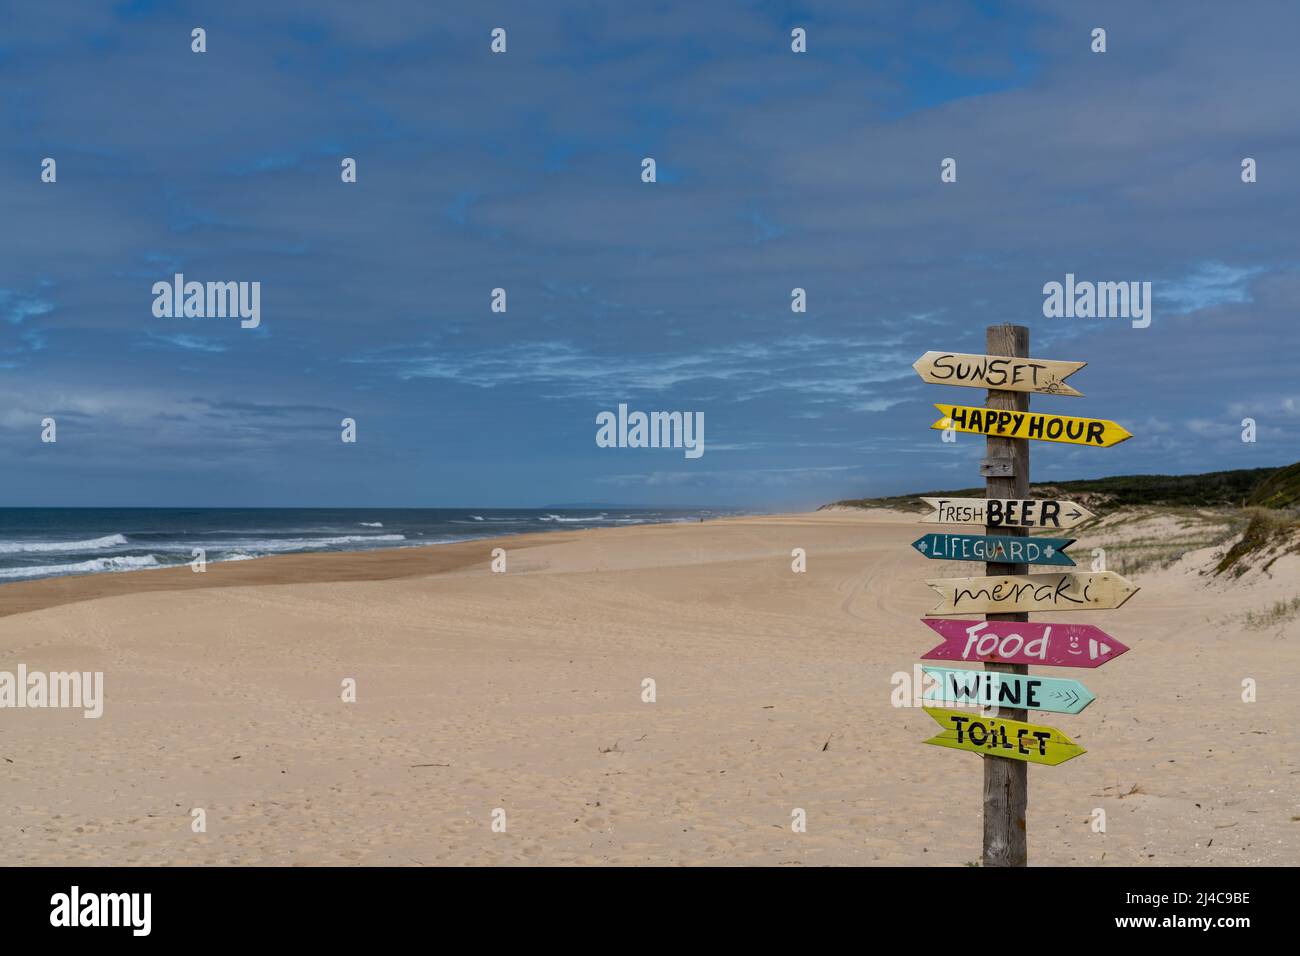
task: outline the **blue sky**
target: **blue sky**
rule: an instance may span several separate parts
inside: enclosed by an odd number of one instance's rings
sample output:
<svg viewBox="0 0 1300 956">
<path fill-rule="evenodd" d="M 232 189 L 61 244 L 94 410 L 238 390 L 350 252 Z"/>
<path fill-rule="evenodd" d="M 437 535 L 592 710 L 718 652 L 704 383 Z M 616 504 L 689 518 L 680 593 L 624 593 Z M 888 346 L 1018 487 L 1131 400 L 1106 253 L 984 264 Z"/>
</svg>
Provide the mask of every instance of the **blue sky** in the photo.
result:
<svg viewBox="0 0 1300 956">
<path fill-rule="evenodd" d="M 1071 380 L 1087 398 L 1033 397 L 1034 410 L 1115 419 L 1136 437 L 1109 450 L 1034 443 L 1035 479 L 1270 466 L 1299 459 L 1300 139 L 1294 106 L 1300 9 L 1277 3 L 1067 3 L 369 4 L 323 3 L 6 3 L 0 16 L 0 202 L 5 224 L 0 270 L 0 461 L 6 505 L 251 505 L 500 506 L 581 502 L 798 507 L 841 497 L 977 484 L 981 437 L 941 443 L 932 402 L 982 403 L 981 392 L 922 384 L 909 366 L 926 349 L 982 352 L 985 325 L 1009 320 L 1030 326 L 1033 354 L 1091 363 Z M 1096 281 L 1152 281 L 1155 301 L 1150 329 L 1119 320 L 1044 318 L 1042 286 L 1069 273 Z M 704 412 L 706 453 L 596 447 L 596 415 L 623 402 L 635 409 Z M 154 318 L 150 287 L 180 271 L 190 280 L 261 282 L 261 327 L 226 319 Z M 790 52 L 792 27 L 808 29 L 808 54 Z M 358 421 L 357 444 L 338 440 L 343 416 Z M 958 159 L 957 183 L 939 182 L 942 158 Z M 340 182 L 341 158 L 357 159 L 358 183 Z M 490 53 L 490 31 L 507 29 L 507 54 Z M 1244 156 L 1258 160 L 1259 182 L 1240 182 Z M 659 182 L 640 182 L 644 156 L 657 159 Z M 1258 421 L 1258 442 L 1240 442 L 1242 417 Z M 56 418 L 58 443 L 40 442 L 40 421 Z M 791 288 L 807 289 L 808 312 L 790 311 Z M 206 28 L 208 53 L 190 52 L 193 27 Z M 57 159 L 58 183 L 39 181 L 45 156 Z M 488 310 L 494 287 L 507 289 L 508 312 Z M 1107 29 L 1108 52 L 1089 51 L 1095 26 Z"/>
</svg>

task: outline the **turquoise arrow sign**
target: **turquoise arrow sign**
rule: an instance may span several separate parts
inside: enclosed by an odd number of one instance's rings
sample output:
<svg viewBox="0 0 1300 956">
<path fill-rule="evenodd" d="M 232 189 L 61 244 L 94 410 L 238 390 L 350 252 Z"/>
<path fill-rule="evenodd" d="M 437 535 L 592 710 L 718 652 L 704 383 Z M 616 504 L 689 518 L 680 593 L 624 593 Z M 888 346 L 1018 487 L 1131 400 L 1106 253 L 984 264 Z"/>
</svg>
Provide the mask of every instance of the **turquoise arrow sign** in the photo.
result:
<svg viewBox="0 0 1300 956">
<path fill-rule="evenodd" d="M 923 673 L 937 681 L 937 686 L 925 691 L 925 702 L 936 703 L 1015 707 L 1076 715 L 1089 705 L 1096 697 L 1078 680 L 1012 674 L 995 671 L 964 670 L 924 666 Z"/>
<path fill-rule="evenodd" d="M 981 535 L 946 533 L 927 533 L 912 543 L 913 547 L 928 558 L 942 560 L 980 561 L 1067 566 L 1075 566 L 1075 562 L 1063 551 L 1077 539 L 1063 539 L 1043 537 L 1021 537 L 1001 535 Z"/>
</svg>

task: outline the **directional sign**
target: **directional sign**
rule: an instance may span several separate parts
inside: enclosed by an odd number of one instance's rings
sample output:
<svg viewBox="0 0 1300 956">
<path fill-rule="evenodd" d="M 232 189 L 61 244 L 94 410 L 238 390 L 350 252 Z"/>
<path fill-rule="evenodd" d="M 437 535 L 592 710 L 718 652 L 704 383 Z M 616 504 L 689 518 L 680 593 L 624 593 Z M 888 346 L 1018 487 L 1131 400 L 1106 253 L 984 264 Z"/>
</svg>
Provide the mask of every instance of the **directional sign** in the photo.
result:
<svg viewBox="0 0 1300 956">
<path fill-rule="evenodd" d="M 911 543 L 913 547 L 928 558 L 942 560 L 974 561 L 1075 566 L 1075 562 L 1063 552 L 1075 539 L 1036 537 L 992 536 L 959 534 L 929 533 Z"/>
<path fill-rule="evenodd" d="M 1081 682 L 1071 679 L 1011 674 L 994 671 L 961 670 L 928 666 L 923 668 L 923 673 L 933 678 L 937 684 L 925 692 L 924 699 L 937 704 L 999 706 L 1034 709 L 1059 713 L 1078 714 L 1096 698 Z"/>
<path fill-rule="evenodd" d="M 1008 719 L 986 717 L 974 712 L 926 707 L 926 711 L 942 728 L 941 733 L 923 742 L 950 748 L 1050 765 L 1060 764 L 1087 751 L 1057 729 Z"/>
<path fill-rule="evenodd" d="M 1068 529 L 1097 517 L 1076 502 L 1035 499 L 1004 499 L 924 497 L 920 499 L 936 511 L 921 518 L 922 523 L 965 524 L 977 524 L 993 527 L 1017 527 L 1053 529 Z"/>
<path fill-rule="evenodd" d="M 1000 576 L 967 577 L 927 580 L 927 584 L 940 594 L 943 600 L 930 614 L 990 613 L 1109 609 L 1119 608 L 1139 589 L 1117 573 L 1107 571 L 1086 573 L 1071 572 Z"/>
<path fill-rule="evenodd" d="M 1080 392 L 1063 381 L 1085 366 L 1086 362 L 1077 362 L 928 351 L 912 365 L 922 379 L 929 383 L 1023 392 L 1034 392 L 1057 395 L 1081 396 Z"/>
<path fill-rule="evenodd" d="M 1113 421 L 955 405 L 935 404 L 942 417 L 930 427 L 940 430 L 952 429 L 963 432 L 1021 439 L 1032 439 L 1108 448 L 1133 436 Z"/>
<path fill-rule="evenodd" d="M 1095 668 L 1125 653 L 1129 648 L 1097 627 L 1086 624 L 1066 624 L 922 618 L 923 622 L 944 638 L 942 643 L 921 656 L 927 660 L 1033 664 L 1072 667 Z"/>
</svg>

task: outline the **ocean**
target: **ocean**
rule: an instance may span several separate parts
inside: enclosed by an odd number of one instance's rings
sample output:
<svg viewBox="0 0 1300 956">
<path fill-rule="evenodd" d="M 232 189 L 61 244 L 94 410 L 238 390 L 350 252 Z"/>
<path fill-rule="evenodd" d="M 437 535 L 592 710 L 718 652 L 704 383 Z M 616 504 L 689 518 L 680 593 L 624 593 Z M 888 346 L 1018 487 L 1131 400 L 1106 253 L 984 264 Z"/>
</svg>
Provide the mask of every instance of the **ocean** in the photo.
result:
<svg viewBox="0 0 1300 956">
<path fill-rule="evenodd" d="M 425 546 L 529 532 L 699 520 L 740 512 L 703 509 L 292 509 L 0 508 L 0 582 L 85 574 L 120 572 L 190 563 L 201 548 L 208 562 L 245 560 L 276 554 L 363 550 Z"/>
</svg>

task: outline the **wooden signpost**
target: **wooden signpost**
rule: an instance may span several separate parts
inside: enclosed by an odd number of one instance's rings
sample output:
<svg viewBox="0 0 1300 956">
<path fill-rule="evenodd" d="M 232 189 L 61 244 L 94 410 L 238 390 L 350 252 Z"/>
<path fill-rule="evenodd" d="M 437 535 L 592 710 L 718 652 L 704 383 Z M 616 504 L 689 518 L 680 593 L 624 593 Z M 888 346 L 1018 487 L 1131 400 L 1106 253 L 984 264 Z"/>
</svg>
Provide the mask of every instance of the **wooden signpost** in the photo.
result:
<svg viewBox="0 0 1300 956">
<path fill-rule="evenodd" d="M 1029 624 L 1028 612 L 1115 608 L 1123 604 L 1138 588 L 1113 572 L 1029 573 L 1030 563 L 1074 564 L 1062 551 L 1073 539 L 1029 538 L 1029 528 L 1066 530 L 1096 517 L 1076 502 L 1029 499 L 1029 441 L 1041 440 L 1108 448 L 1132 436 L 1111 421 L 1029 412 L 1030 393 L 1079 396 L 1064 380 L 1086 364 L 1029 358 L 1028 329 L 1004 324 L 987 328 L 985 355 L 928 351 L 913 365 L 921 378 L 930 383 L 988 388 L 985 407 L 936 404 L 943 417 L 931 427 L 986 435 L 986 456 L 979 465 L 985 481 L 985 499 L 925 497 L 934 512 L 920 519 L 927 523 L 984 525 L 985 535 L 927 533 L 912 546 L 930 559 L 985 559 L 985 576 L 926 581 L 944 598 L 933 614 L 985 613 L 987 621 L 923 619 L 944 641 L 924 655 L 926 659 L 983 663 L 983 671 L 936 667 L 923 668 L 940 685 L 924 695 L 924 702 L 949 701 L 998 706 L 997 718 L 972 710 L 924 707 L 942 729 L 925 743 L 979 753 L 983 760 L 983 862 L 985 866 L 1025 866 L 1027 862 L 1027 764 L 1057 765 L 1085 751 L 1058 729 L 1026 723 L 1028 708 L 1075 715 L 1095 697 L 1078 681 L 1029 675 L 1029 664 L 1095 668 L 1129 649 L 1091 625 Z"/>
<path fill-rule="evenodd" d="M 925 707 L 926 711 L 944 730 L 924 743 L 1028 762 L 1057 765 L 1086 752 L 1058 729 L 1027 723 L 1020 720 L 986 717 L 974 712 Z"/>
<path fill-rule="evenodd" d="M 936 681 L 936 686 L 925 692 L 924 699 L 951 705 L 980 704 L 987 707 L 1017 707 L 1069 714 L 1078 714 L 1096 698 L 1081 682 L 1073 679 L 1031 676 L 925 666 L 922 673 Z"/>
<path fill-rule="evenodd" d="M 925 523 L 958 524 L 984 524 L 990 528 L 1017 527 L 1062 530 L 1070 528 L 1097 517 L 1076 502 L 1035 499 L 965 498 L 924 497 L 920 500 L 936 510 L 920 519 Z M 1015 477 L 1009 475 L 989 477 Z"/>
<path fill-rule="evenodd" d="M 930 614 L 943 615 L 975 612 L 994 613 L 1014 612 L 1112 609 L 1120 607 L 1139 589 L 1115 572 L 1068 572 L 938 579 L 929 579 L 926 583 L 940 594 L 943 600 Z"/>
<path fill-rule="evenodd" d="M 982 535 L 929 533 L 913 542 L 911 546 L 928 558 L 938 560 L 969 561 L 1003 561 L 1044 565 L 1075 566 L 1075 562 L 1063 551 L 1076 540 L 1041 537 L 1019 537 L 1004 535 Z"/>
<path fill-rule="evenodd" d="M 914 363 L 913 367 L 924 381 L 931 383 L 1024 392 L 1030 392 L 1081 397 L 1081 393 L 1063 381 L 1085 366 L 1086 362 L 1076 362 L 928 351 Z"/>
<path fill-rule="evenodd" d="M 1130 438 L 1131 434 L 1113 421 L 1057 415 L 1050 415 L 958 405 L 935 404 L 942 416 L 930 428 L 1013 438 L 1042 440 L 1099 447 L 1112 446 Z"/>
<path fill-rule="evenodd" d="M 1095 668 L 1125 653 L 1129 648 L 1094 625 L 1082 624 L 1014 623 L 987 621 L 923 618 L 923 622 L 943 637 L 943 643 L 922 655 L 922 659 L 931 660 L 1033 664 L 1072 667 Z"/>
</svg>

